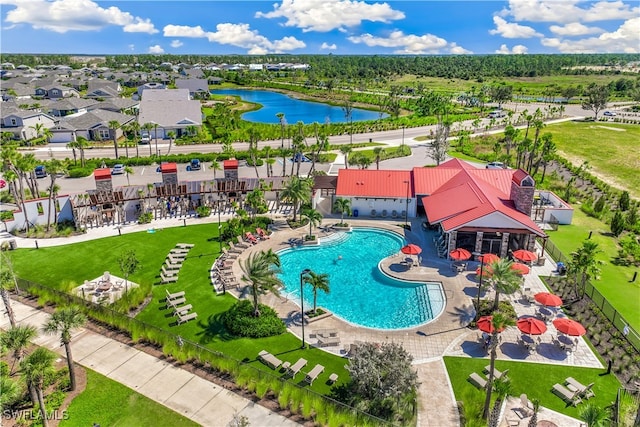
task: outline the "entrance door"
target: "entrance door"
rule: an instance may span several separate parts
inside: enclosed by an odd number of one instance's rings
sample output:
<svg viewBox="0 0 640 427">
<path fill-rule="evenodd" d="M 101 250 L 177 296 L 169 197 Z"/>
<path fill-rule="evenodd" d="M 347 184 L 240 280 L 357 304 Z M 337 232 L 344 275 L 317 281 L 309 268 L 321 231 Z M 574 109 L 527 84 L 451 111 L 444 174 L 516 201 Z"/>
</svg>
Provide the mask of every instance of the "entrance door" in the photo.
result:
<svg viewBox="0 0 640 427">
<path fill-rule="evenodd" d="M 497 239 L 485 238 L 482 243 L 482 253 L 492 253 L 498 255 L 500 254 L 501 244 L 501 239 Z"/>
</svg>

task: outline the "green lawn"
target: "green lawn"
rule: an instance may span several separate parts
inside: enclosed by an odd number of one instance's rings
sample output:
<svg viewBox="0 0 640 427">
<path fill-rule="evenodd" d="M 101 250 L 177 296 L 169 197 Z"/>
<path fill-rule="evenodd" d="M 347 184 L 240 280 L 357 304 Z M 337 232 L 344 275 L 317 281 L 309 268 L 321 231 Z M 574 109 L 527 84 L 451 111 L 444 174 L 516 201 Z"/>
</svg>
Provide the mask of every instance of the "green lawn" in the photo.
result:
<svg viewBox="0 0 640 427">
<path fill-rule="evenodd" d="M 557 147 L 559 155 L 567 159 L 578 166 L 586 159 L 593 168 L 589 171 L 617 188 L 629 190 L 631 197 L 640 198 L 640 153 L 640 145 L 636 142 L 640 140 L 640 126 L 610 122 L 565 122 L 546 126 L 542 132 L 550 132 Z"/>
<path fill-rule="evenodd" d="M 604 408 L 614 402 L 620 383 L 613 374 L 601 376 L 605 369 L 584 368 L 562 365 L 539 364 L 498 360 L 495 368 L 501 371 L 508 369 L 508 376 L 511 380 L 512 390 L 510 394 L 517 397 L 526 392 L 529 399 L 538 398 L 542 406 L 562 413 L 577 418 L 580 407 L 567 407 L 563 400 L 551 392 L 554 383 L 564 384 L 566 377 L 572 377 L 586 385 L 594 383 L 593 390 L 596 396 L 588 401 L 600 407 Z M 484 402 L 484 391 L 479 390 L 467 380 L 470 373 L 475 372 L 481 374 L 485 366 L 489 364 L 489 359 L 475 359 L 459 357 L 444 357 L 445 363 L 455 395 L 457 400 L 463 400 L 467 405 L 469 399 Z"/>
<path fill-rule="evenodd" d="M 228 335 L 220 320 L 220 315 L 237 300 L 229 295 L 217 296 L 209 281 L 209 269 L 219 253 L 217 224 L 206 224 L 162 229 L 153 234 L 145 232 L 134 233 L 63 246 L 37 249 L 21 249 L 10 252 L 19 277 L 60 289 L 66 289 L 97 277 L 106 271 L 121 277 L 117 261 L 118 256 L 124 249 L 134 249 L 142 264 L 142 269 L 130 277 L 131 281 L 152 286 L 153 299 L 136 318 L 144 322 L 152 324 L 239 360 L 245 360 L 257 368 L 280 375 L 255 359 L 259 351 L 265 349 L 278 356 L 281 360 L 294 362 L 301 356 L 309 361 L 303 372 L 310 370 L 317 362 L 325 366 L 325 371 L 311 387 L 316 392 L 327 394 L 331 388 L 325 381 L 333 371 L 339 375 L 338 385 L 348 379 L 344 358 L 338 357 L 317 349 L 300 350 L 301 341 L 288 332 L 280 336 L 262 339 L 245 339 Z M 195 244 L 180 270 L 178 282 L 167 285 L 160 285 L 159 271 L 169 250 L 179 242 Z M 187 301 L 198 314 L 198 319 L 179 326 L 175 326 L 175 319 L 166 308 L 164 301 L 166 290 L 173 292 L 185 290 Z M 66 268 L 61 268 L 58 262 L 65 259 Z M 305 379 L 300 374 L 296 380 Z"/>
<path fill-rule="evenodd" d="M 68 419 L 60 422 L 60 427 L 71 426 L 90 426 L 97 424 L 104 426 L 135 427 L 149 424 L 149 420 L 153 419 L 153 425 L 162 427 L 185 426 L 197 426 L 200 425 L 121 384 L 91 370 L 87 369 L 87 386 L 84 392 L 77 396 L 66 411 Z"/>
<path fill-rule="evenodd" d="M 591 239 L 597 242 L 602 252 L 597 258 L 602 261 L 600 279 L 592 281 L 594 285 L 605 297 L 622 315 L 636 331 L 640 331 L 640 313 L 638 309 L 638 296 L 640 292 L 640 281 L 629 283 L 637 268 L 615 265 L 611 263 L 612 258 L 616 256 L 617 250 L 615 239 L 609 236 L 610 229 L 607 225 L 596 219 L 588 216 L 578 209 L 575 209 L 572 224 L 560 226 L 557 231 L 548 231 L 551 241 L 562 251 L 565 256 L 570 257 L 570 253 L 575 251 L 589 235 L 589 231 L 593 231 Z"/>
</svg>

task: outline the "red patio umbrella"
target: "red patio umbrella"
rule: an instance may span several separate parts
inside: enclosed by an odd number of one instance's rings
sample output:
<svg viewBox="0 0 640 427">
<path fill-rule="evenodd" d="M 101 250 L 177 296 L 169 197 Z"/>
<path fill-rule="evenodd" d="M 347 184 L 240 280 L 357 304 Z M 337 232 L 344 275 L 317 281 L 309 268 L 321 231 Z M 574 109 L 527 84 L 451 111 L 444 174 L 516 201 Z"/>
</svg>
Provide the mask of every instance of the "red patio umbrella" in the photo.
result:
<svg viewBox="0 0 640 427">
<path fill-rule="evenodd" d="M 543 321 L 538 319 L 534 317 L 523 317 L 518 319 L 516 324 L 519 330 L 525 334 L 534 335 L 540 335 L 547 331 L 547 327 Z"/>
<path fill-rule="evenodd" d="M 421 247 L 417 245 L 413 244 L 408 244 L 401 248 L 401 252 L 408 255 L 417 255 L 421 253 L 422 251 Z"/>
<path fill-rule="evenodd" d="M 472 255 L 469 251 L 463 248 L 457 248 L 450 252 L 450 257 L 455 260 L 460 261 L 469 259 Z"/>
<path fill-rule="evenodd" d="M 538 259 L 537 255 L 533 252 L 526 250 L 522 249 L 514 251 L 513 253 L 513 257 L 523 262 L 532 262 Z"/>
<path fill-rule="evenodd" d="M 488 266 L 484 266 L 486 267 L 477 267 L 475 273 L 478 277 L 482 275 L 482 277 L 486 278 L 491 277 L 493 273 L 490 267 Z"/>
<path fill-rule="evenodd" d="M 562 305 L 562 299 L 556 295 L 546 292 L 542 292 L 534 295 L 534 299 L 539 303 L 546 306 L 553 307 L 557 307 Z"/>
<path fill-rule="evenodd" d="M 479 256 L 478 255 L 478 260 L 484 264 L 490 264 L 496 262 L 500 260 L 500 257 L 492 253 L 487 253 Z"/>
<path fill-rule="evenodd" d="M 492 323 L 493 316 L 489 315 L 488 316 L 484 316 L 480 317 L 476 323 L 478 329 L 482 331 L 483 332 L 489 333 L 493 333 L 495 331 L 494 327 Z M 497 332 L 501 332 L 505 329 L 503 328 L 499 330 Z"/>
<path fill-rule="evenodd" d="M 527 274 L 530 272 L 530 268 L 526 265 L 521 263 L 515 263 L 511 265 L 511 269 L 515 271 L 517 273 L 522 275 Z"/>
<path fill-rule="evenodd" d="M 578 322 L 571 319 L 565 318 L 559 318 L 552 321 L 554 325 L 558 331 L 571 336 L 581 336 L 586 333 L 586 329 Z"/>
</svg>

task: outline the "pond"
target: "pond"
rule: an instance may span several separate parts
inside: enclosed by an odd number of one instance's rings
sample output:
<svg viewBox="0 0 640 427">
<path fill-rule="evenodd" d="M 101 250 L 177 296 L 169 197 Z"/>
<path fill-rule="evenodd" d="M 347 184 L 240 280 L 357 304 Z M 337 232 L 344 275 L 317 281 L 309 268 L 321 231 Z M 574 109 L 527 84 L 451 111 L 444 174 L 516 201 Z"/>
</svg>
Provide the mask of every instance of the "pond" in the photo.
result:
<svg viewBox="0 0 640 427">
<path fill-rule="evenodd" d="M 280 122 L 276 114 L 284 112 L 286 123 L 290 125 L 301 121 L 306 124 L 317 122 L 321 124 L 348 122 L 342 107 L 327 104 L 296 99 L 281 93 L 261 90 L 231 89 L 211 90 L 211 94 L 237 96 L 246 101 L 263 105 L 260 109 L 242 114 L 242 118 L 246 121 L 276 124 Z M 352 122 L 374 120 L 387 117 L 386 113 L 375 111 L 353 108 L 351 118 Z"/>
</svg>

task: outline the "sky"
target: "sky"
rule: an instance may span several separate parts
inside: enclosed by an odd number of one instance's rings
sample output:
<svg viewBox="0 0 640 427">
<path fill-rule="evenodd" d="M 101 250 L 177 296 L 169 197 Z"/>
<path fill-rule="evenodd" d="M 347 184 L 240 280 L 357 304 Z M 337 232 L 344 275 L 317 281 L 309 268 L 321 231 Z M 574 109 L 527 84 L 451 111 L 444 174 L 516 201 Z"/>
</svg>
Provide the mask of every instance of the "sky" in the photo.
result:
<svg viewBox="0 0 640 427">
<path fill-rule="evenodd" d="M 325 0 L 236 1 L 206 0 L 193 1 L 155 0 L 102 1 L 90 0 L 0 0 L 0 53 L 108 54 L 150 54 L 256 55 L 275 54 L 396 55 L 613 53 L 640 53 L 640 5 L 639 1 L 523 0 L 491 1 L 393 1 Z"/>
</svg>

